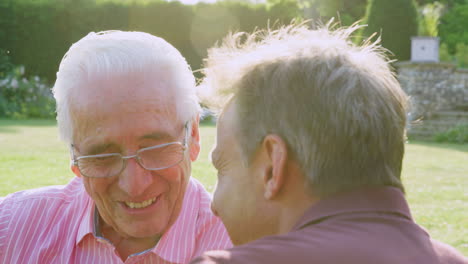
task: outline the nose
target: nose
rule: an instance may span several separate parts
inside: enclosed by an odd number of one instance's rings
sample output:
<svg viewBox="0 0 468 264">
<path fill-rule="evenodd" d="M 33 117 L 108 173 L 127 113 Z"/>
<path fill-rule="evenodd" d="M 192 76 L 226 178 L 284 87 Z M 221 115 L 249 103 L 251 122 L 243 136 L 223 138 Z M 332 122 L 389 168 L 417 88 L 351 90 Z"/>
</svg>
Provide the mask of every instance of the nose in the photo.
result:
<svg viewBox="0 0 468 264">
<path fill-rule="evenodd" d="M 212 202 L 210 206 L 211 210 L 215 216 L 219 217 L 218 211 L 217 211 L 213 202 Z"/>
<path fill-rule="evenodd" d="M 119 176 L 119 187 L 124 191 L 131 197 L 136 197 L 142 195 L 146 190 L 153 182 L 153 177 L 151 172 L 141 167 L 134 158 L 126 160 L 127 163 L 125 168 Z"/>
</svg>

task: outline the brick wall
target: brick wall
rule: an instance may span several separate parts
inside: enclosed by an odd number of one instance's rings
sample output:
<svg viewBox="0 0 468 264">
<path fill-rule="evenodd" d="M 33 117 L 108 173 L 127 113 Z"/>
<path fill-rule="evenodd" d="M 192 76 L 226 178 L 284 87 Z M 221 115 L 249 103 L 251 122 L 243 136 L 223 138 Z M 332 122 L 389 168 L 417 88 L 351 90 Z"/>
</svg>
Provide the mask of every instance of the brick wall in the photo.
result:
<svg viewBox="0 0 468 264">
<path fill-rule="evenodd" d="M 397 76 L 403 89 L 411 98 L 412 107 L 409 116 L 410 121 L 420 120 L 414 130 L 421 130 L 416 128 L 418 127 L 427 131 L 428 136 L 432 132 L 440 131 L 452 127 L 450 123 L 454 119 L 449 117 L 454 115 L 458 117 L 454 124 L 468 123 L 468 115 L 464 114 L 468 112 L 468 69 L 458 69 L 454 64 L 444 63 L 425 63 L 399 62 L 394 64 L 397 70 Z"/>
</svg>

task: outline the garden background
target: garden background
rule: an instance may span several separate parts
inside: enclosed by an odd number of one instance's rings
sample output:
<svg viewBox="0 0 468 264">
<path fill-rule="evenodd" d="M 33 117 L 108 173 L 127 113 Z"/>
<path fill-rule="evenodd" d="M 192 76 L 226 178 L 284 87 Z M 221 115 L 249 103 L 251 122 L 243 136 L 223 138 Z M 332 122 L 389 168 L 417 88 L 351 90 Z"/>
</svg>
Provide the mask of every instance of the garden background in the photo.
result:
<svg viewBox="0 0 468 264">
<path fill-rule="evenodd" d="M 295 20 L 311 19 L 325 21 L 333 17 L 343 25 L 349 25 L 358 20 L 370 26 L 359 32 L 355 39 L 359 41 L 375 32 L 381 33 L 383 45 L 393 53 L 392 58 L 401 61 L 409 60 L 411 36 L 439 36 L 441 45 L 440 60 L 456 64 L 460 67 L 468 67 L 468 0 L 443 0 L 438 2 L 429 0 L 309 0 L 221 1 L 191 5 L 160 0 L 0 0 L 0 197 L 15 191 L 53 184 L 65 184 L 71 177 L 67 146 L 59 142 L 55 120 L 55 106 L 50 89 L 53 84 L 60 60 L 70 46 L 91 31 L 114 30 L 130 30 L 143 31 L 162 37 L 179 49 L 194 70 L 200 69 L 208 48 L 230 31 L 251 31 L 257 28 L 274 27 Z M 433 237 L 450 244 L 468 256 L 468 124 L 433 138 L 442 141 L 458 143 L 438 143 L 430 139 L 421 140 L 409 138 L 402 177 L 406 186 L 407 194 L 416 221 L 426 228 Z M 206 122 L 202 127 L 203 151 L 199 161 L 194 164 L 193 175 L 202 181 L 209 190 L 213 190 L 216 179 L 216 174 L 207 157 L 214 141 L 215 131 L 213 124 Z"/>
</svg>

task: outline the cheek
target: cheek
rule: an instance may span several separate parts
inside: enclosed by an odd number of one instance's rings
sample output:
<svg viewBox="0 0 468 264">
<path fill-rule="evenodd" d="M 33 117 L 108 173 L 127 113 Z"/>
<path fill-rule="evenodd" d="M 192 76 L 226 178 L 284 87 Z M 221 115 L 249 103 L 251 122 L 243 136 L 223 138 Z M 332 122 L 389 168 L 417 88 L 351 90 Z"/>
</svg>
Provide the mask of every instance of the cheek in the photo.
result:
<svg viewBox="0 0 468 264">
<path fill-rule="evenodd" d="M 183 162 L 176 166 L 165 169 L 159 172 L 155 172 L 155 174 L 157 174 L 162 177 L 166 180 L 171 184 L 177 184 L 182 183 L 188 181 L 188 180 L 190 176 L 190 163 L 188 162 Z"/>
<path fill-rule="evenodd" d="M 153 173 L 153 177 L 157 179 L 157 178 L 161 179 L 159 181 L 166 181 L 170 188 L 176 188 L 179 186 L 184 185 L 185 182 L 187 182 L 189 177 L 190 177 L 190 173 L 187 172 L 186 165 L 182 164 L 181 166 L 174 167 L 163 170 L 159 172 L 157 172 L 157 171 Z M 158 180 L 154 181 L 158 182 Z"/>
<path fill-rule="evenodd" d="M 218 182 L 216 185 L 215 192 L 214 190 L 212 202 L 213 206 L 217 211 L 219 207 L 218 207 L 222 199 L 222 194 L 221 185 L 219 181 Z"/>
<path fill-rule="evenodd" d="M 190 174 L 182 164 L 181 166 L 169 168 L 165 170 L 160 172 L 156 172 L 153 174 L 155 181 L 155 186 L 158 185 L 157 189 L 158 188 L 165 190 L 167 197 L 170 201 L 175 202 L 181 200 L 185 192 L 185 189 L 187 185 L 189 180 Z"/>
<path fill-rule="evenodd" d="M 231 186 L 232 188 L 227 188 L 228 184 L 223 180 L 218 180 L 213 196 L 213 206 L 214 208 L 217 212 L 222 214 L 222 211 L 226 210 L 229 211 L 231 206 L 229 199 L 225 199 L 230 196 L 229 191 L 233 191 L 232 187 L 233 188 L 235 186 Z"/>
<path fill-rule="evenodd" d="M 83 181 L 86 190 L 91 197 L 97 197 L 104 196 L 114 180 L 114 178 L 104 178 L 100 179 L 96 178 L 84 178 Z"/>
</svg>

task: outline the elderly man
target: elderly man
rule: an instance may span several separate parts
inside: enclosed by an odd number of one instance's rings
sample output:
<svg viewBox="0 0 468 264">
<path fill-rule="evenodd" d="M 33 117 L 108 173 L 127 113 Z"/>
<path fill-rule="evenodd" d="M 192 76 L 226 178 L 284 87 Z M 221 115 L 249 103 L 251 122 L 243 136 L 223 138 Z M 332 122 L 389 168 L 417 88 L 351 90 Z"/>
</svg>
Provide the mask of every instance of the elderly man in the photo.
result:
<svg viewBox="0 0 468 264">
<path fill-rule="evenodd" d="M 218 172 L 218 182 L 211 209 L 221 217 L 236 247 L 226 250 L 208 252 L 191 263 L 350 263 L 410 264 L 419 263 L 468 263 L 465 259 L 451 247 L 432 240 L 426 232 L 414 222 L 405 198 L 400 177 L 405 141 L 407 98 L 389 68 L 388 63 L 377 44 L 354 46 L 348 37 L 356 28 L 330 30 L 325 27 L 318 30 L 309 30 L 305 26 L 297 25 L 255 34 L 235 34 L 227 37 L 221 46 L 210 50 L 205 71 L 206 78 L 204 84 L 219 93 L 211 103 L 224 106 L 219 119 L 216 146 L 212 153 L 212 161 Z"/>
<path fill-rule="evenodd" d="M 112 31 L 113 32 L 91 33 L 73 45 L 62 60 L 53 92 L 57 102 L 58 123 L 62 139 L 70 145 L 71 168 L 76 176 L 69 184 L 14 193 L 0 200 L 0 263 L 186 263 L 206 250 L 227 248 L 231 244 L 222 222 L 210 212 L 210 197 L 199 182 L 190 177 L 191 162 L 196 160 L 200 149 L 198 122 L 199 105 L 195 93 L 195 80 L 185 60 L 177 50 L 162 39 L 145 33 Z"/>
</svg>

